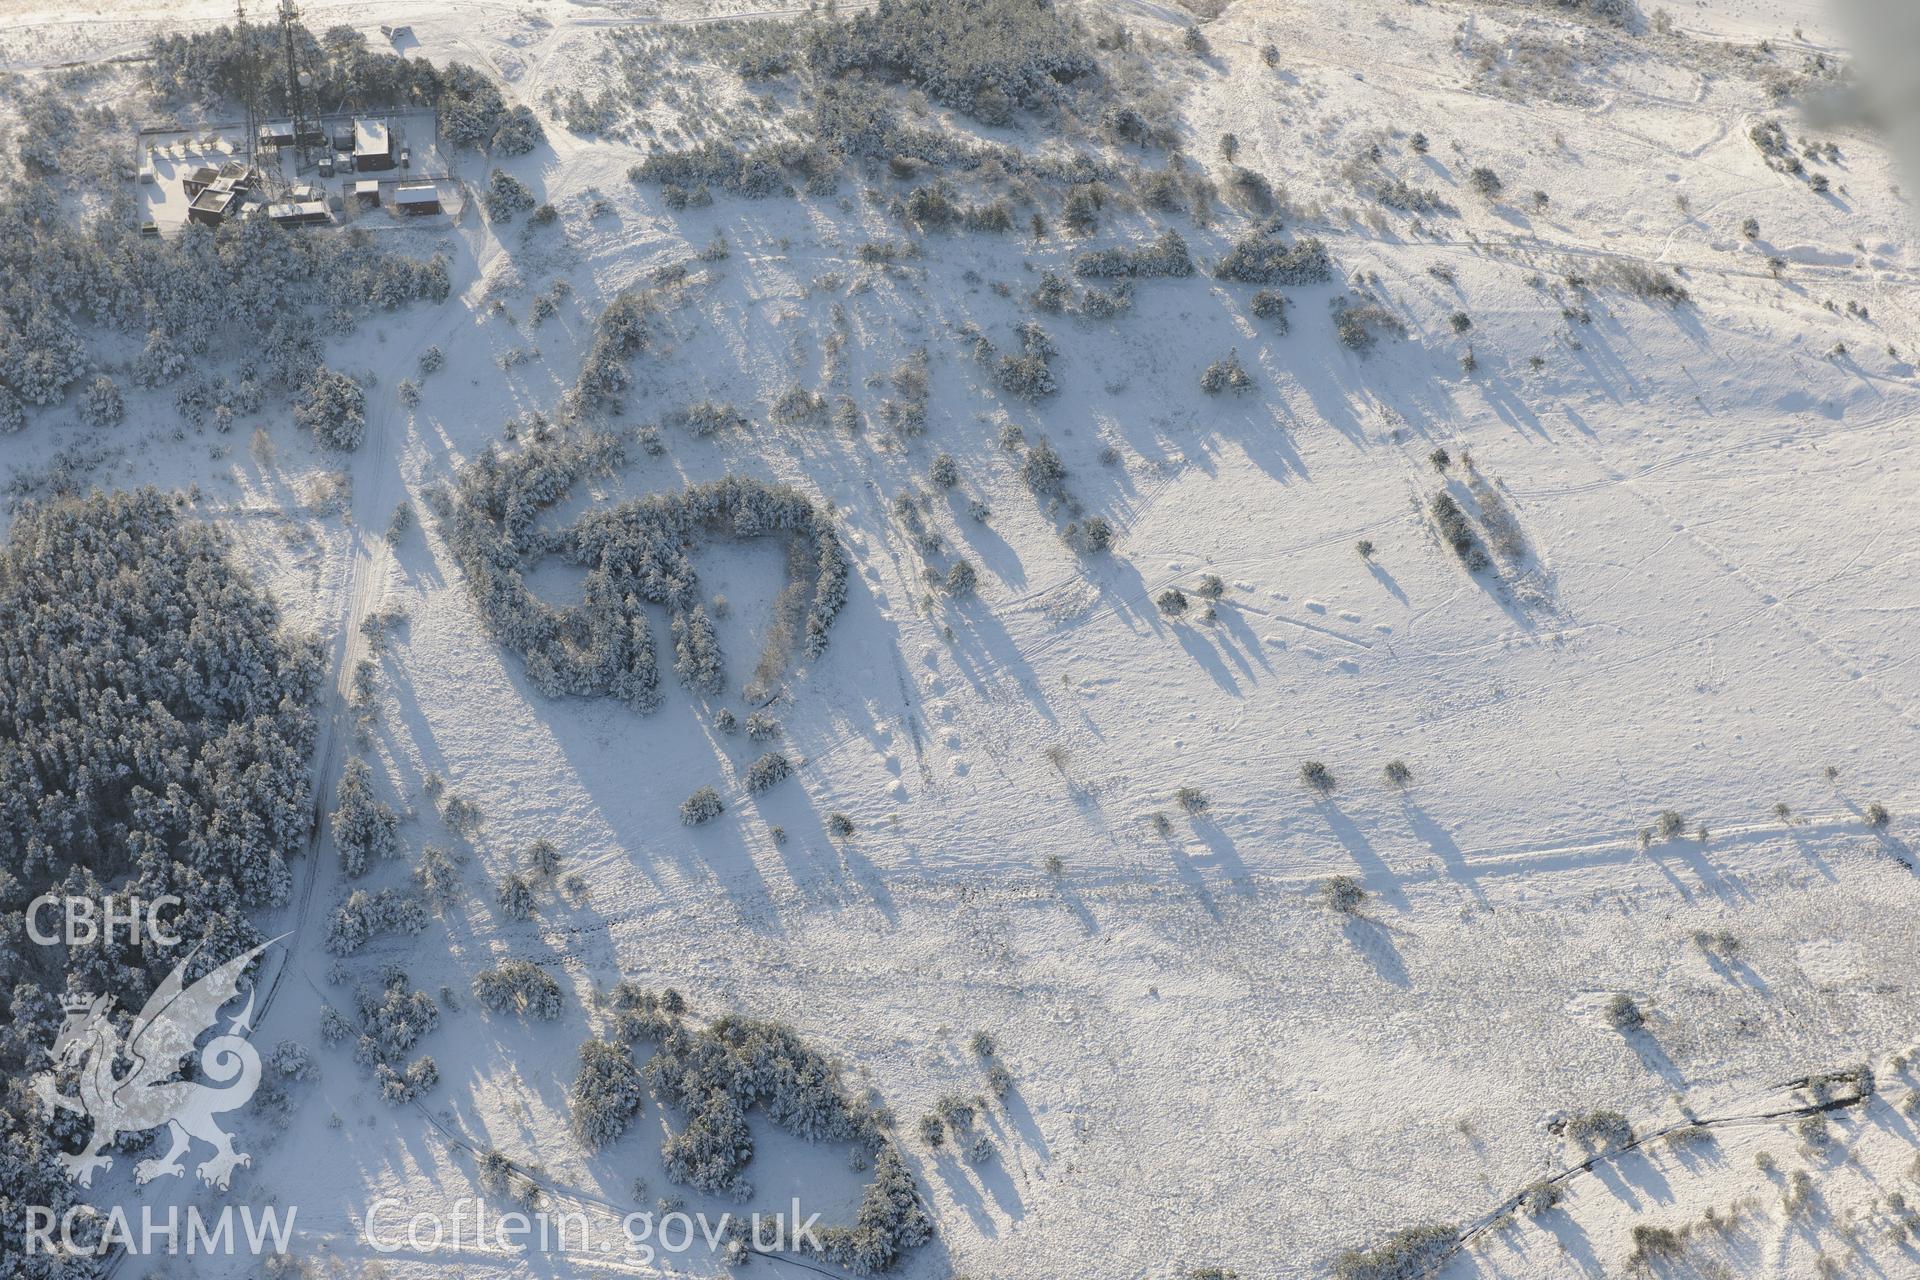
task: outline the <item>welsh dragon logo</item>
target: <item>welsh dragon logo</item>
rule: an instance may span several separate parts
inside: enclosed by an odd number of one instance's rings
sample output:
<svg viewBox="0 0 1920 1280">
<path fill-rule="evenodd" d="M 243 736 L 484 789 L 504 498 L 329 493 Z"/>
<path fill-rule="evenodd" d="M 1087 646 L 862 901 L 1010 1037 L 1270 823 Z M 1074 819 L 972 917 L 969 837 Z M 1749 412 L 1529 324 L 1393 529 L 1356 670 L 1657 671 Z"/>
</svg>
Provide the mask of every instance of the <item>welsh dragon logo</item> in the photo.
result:
<svg viewBox="0 0 1920 1280">
<path fill-rule="evenodd" d="M 39 1072 L 32 1087 L 49 1115 L 62 1108 L 92 1119 L 92 1133 L 83 1151 L 58 1156 L 69 1177 L 87 1187 L 96 1169 L 112 1168 L 112 1157 L 101 1152 L 121 1135 L 168 1126 L 171 1145 L 164 1155 L 139 1161 L 134 1168 L 137 1183 L 183 1174 L 182 1159 L 195 1139 L 214 1147 L 214 1154 L 196 1167 L 201 1180 L 225 1190 L 236 1167 L 252 1163 L 250 1155 L 234 1150 L 232 1137 L 215 1122 L 215 1115 L 243 1107 L 253 1096 L 261 1080 L 261 1060 L 244 1033 L 250 1031 L 255 995 L 250 989 L 245 1009 L 200 1050 L 198 1076 L 209 1083 L 176 1079 L 183 1058 L 194 1052 L 197 1038 L 216 1023 L 220 1008 L 237 995 L 239 975 L 278 937 L 224 963 L 189 986 L 183 981 L 193 955 L 180 964 L 150 997 L 129 1026 L 124 1043 L 111 1022 L 114 996 L 69 995 L 62 1000 L 67 1018 L 50 1052 L 56 1070 L 77 1066 L 79 1098 L 58 1093 L 53 1070 Z M 129 1065 L 125 1074 L 114 1074 L 121 1062 Z"/>
</svg>

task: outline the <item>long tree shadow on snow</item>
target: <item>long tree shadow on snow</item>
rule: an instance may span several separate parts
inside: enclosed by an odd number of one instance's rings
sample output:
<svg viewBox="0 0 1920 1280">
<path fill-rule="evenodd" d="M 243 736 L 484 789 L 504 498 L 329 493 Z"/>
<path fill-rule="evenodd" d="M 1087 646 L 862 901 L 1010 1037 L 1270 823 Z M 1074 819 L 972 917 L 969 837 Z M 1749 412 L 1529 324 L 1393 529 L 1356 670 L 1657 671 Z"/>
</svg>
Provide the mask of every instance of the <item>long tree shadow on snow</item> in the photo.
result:
<svg viewBox="0 0 1920 1280">
<path fill-rule="evenodd" d="M 1401 913 L 1411 909 L 1397 874 L 1377 852 L 1360 828 L 1350 819 L 1326 796 L 1316 794 L 1312 803 L 1313 810 L 1321 817 L 1334 837 L 1349 854 L 1362 872 L 1366 886 Z"/>
</svg>

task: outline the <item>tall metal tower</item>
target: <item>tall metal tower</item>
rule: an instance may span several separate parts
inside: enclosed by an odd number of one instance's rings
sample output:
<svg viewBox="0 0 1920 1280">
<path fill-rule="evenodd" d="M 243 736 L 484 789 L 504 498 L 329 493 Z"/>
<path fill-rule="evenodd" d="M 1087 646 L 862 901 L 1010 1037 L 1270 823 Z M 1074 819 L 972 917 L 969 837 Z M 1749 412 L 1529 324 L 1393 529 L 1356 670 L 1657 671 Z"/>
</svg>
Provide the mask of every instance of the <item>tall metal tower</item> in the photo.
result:
<svg viewBox="0 0 1920 1280">
<path fill-rule="evenodd" d="M 297 54 L 296 29 L 299 24 L 299 15 L 295 0 L 281 0 L 279 15 L 286 68 L 288 103 L 298 160 L 296 168 L 304 167 L 308 158 L 308 134 L 302 109 L 303 94 Z"/>
<path fill-rule="evenodd" d="M 241 53 L 241 93 L 245 113 L 246 127 L 242 153 L 249 171 L 254 167 L 259 133 L 258 106 L 259 84 L 253 36 L 247 25 L 245 6 L 245 0 L 235 0 L 236 36 Z"/>
</svg>

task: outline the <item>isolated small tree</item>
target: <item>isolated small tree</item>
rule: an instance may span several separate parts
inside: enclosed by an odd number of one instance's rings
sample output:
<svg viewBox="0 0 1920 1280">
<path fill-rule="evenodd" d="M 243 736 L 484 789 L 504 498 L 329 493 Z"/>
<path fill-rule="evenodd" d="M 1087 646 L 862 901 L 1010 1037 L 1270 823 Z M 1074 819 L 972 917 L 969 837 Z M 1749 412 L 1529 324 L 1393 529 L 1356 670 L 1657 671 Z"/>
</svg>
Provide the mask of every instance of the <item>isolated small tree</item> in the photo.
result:
<svg viewBox="0 0 1920 1280">
<path fill-rule="evenodd" d="M 1323 762 L 1315 760 L 1306 760 L 1301 764 L 1299 772 L 1302 782 L 1313 790 L 1322 794 L 1331 793 L 1337 785 L 1333 776 Z"/>
<path fill-rule="evenodd" d="M 936 454 L 930 465 L 928 474 L 930 482 L 941 488 L 951 488 L 957 483 L 958 477 L 957 465 L 952 455 L 943 452 Z"/>
<path fill-rule="evenodd" d="M 502 877 L 496 888 L 496 904 L 504 917 L 517 921 L 529 919 L 534 913 L 534 901 L 531 889 L 526 879 L 517 873 L 510 872 Z"/>
<path fill-rule="evenodd" d="M 1071 543 L 1083 551 L 1094 553 L 1105 551 L 1111 546 L 1113 534 L 1112 525 L 1105 517 L 1097 514 L 1089 516 L 1077 523 Z"/>
<path fill-rule="evenodd" d="M 536 203 L 532 191 L 516 177 L 496 167 L 491 172 L 487 189 L 480 198 L 490 220 L 500 223 L 510 222 L 517 213 L 533 209 Z"/>
<path fill-rule="evenodd" d="M 1383 769 L 1383 778 L 1388 786 L 1396 788 L 1404 788 L 1410 784 L 1412 775 L 1409 766 L 1402 760 L 1396 758 L 1388 762 Z"/>
<path fill-rule="evenodd" d="M 1491 200 L 1497 197 L 1503 188 L 1502 180 L 1492 168 L 1485 166 L 1477 166 L 1470 170 L 1468 178 L 1469 184 L 1474 191 L 1483 198 Z"/>
<path fill-rule="evenodd" d="M 1178 616 L 1185 613 L 1189 605 L 1188 596 L 1176 586 L 1166 588 L 1156 598 L 1156 605 L 1162 613 L 1168 616 Z"/>
<path fill-rule="evenodd" d="M 1253 388 L 1253 380 L 1239 360 L 1236 351 L 1231 352 L 1212 363 L 1203 371 L 1200 381 L 1201 390 L 1208 395 L 1215 395 L 1228 391 L 1243 393 Z"/>
<path fill-rule="evenodd" d="M 117 425 L 124 417 L 124 400 L 117 384 L 107 374 L 98 374 L 88 383 L 82 395 L 80 408 L 82 418 L 89 426 L 102 427 Z"/>
<path fill-rule="evenodd" d="M 322 367 L 313 372 L 294 406 L 293 417 L 296 425 L 312 432 L 317 440 L 326 447 L 346 451 L 356 449 L 364 437 L 366 425 L 364 392 L 358 382 L 344 373 Z"/>
<path fill-rule="evenodd" d="M 1863 816 L 1866 825 L 1871 829 L 1882 829 L 1890 824 L 1890 812 L 1881 804 L 1874 801 L 1866 806 Z"/>
<path fill-rule="evenodd" d="M 397 546 L 402 540 L 413 524 L 413 510 L 410 504 L 404 500 L 396 504 L 391 514 L 385 534 L 385 538 L 389 545 Z"/>
<path fill-rule="evenodd" d="M 1357 914 L 1367 898 L 1367 891 L 1357 878 L 1344 874 L 1330 877 L 1321 883 L 1322 899 L 1329 909 L 1343 915 L 1352 916 Z"/>
<path fill-rule="evenodd" d="M 1279 290 L 1262 289 L 1255 292 L 1250 302 L 1250 311 L 1255 317 L 1272 321 L 1276 330 L 1282 333 L 1288 332 L 1287 299 Z"/>
<path fill-rule="evenodd" d="M 1201 789 L 1190 786 L 1182 786 L 1176 790 L 1174 798 L 1183 810 L 1191 815 L 1205 811 L 1210 805 L 1209 799 Z"/>
<path fill-rule="evenodd" d="M 703 786 L 691 794 L 680 806 L 681 821 L 688 826 L 698 826 L 717 818 L 725 809 L 717 792 L 710 786 Z"/>
<path fill-rule="evenodd" d="M 767 790 L 786 778 L 791 772 L 791 764 L 781 752 L 766 752 L 750 764 L 745 774 L 745 784 L 749 791 L 757 793 Z"/>
<path fill-rule="evenodd" d="M 829 814 L 826 824 L 830 834 L 837 838 L 848 838 L 855 832 L 855 825 L 851 817 L 843 812 L 836 811 Z"/>
<path fill-rule="evenodd" d="M 437 908 L 445 909 L 456 904 L 461 896 L 459 881 L 459 864 L 453 851 L 443 846 L 428 845 L 423 851 L 420 865 L 413 874 L 429 903 Z"/>
<path fill-rule="evenodd" d="M 752 741 L 767 741 L 781 737 L 784 729 L 779 720 L 768 712 L 761 710 L 749 715 L 745 723 L 747 735 Z"/>
<path fill-rule="evenodd" d="M 1610 1027 L 1624 1035 L 1631 1034 L 1643 1029 L 1645 1021 L 1644 1015 L 1632 997 L 1624 993 L 1618 993 L 1611 998 L 1606 1006 L 1605 1017 Z"/>
<path fill-rule="evenodd" d="M 1741 225 L 1741 230 L 1743 237 L 1750 240 L 1758 238 L 1760 231 L 1760 224 L 1757 217 L 1749 215 L 1744 218 Z"/>
<path fill-rule="evenodd" d="M 958 598 L 970 596 L 974 593 L 977 586 L 977 573 L 970 561 L 961 558 L 952 565 L 945 579 L 945 588 L 948 594 Z"/>
<path fill-rule="evenodd" d="M 1066 469 L 1058 453 L 1049 442 L 1043 439 L 1034 444 L 1028 451 L 1022 465 L 1022 477 L 1035 493 L 1046 494 L 1056 492 L 1065 478 Z"/>
<path fill-rule="evenodd" d="M 560 854 L 553 842 L 545 838 L 538 838 L 529 844 L 525 852 L 524 857 L 529 869 L 534 876 L 544 879 L 552 877 L 557 871 L 560 864 Z"/>
</svg>

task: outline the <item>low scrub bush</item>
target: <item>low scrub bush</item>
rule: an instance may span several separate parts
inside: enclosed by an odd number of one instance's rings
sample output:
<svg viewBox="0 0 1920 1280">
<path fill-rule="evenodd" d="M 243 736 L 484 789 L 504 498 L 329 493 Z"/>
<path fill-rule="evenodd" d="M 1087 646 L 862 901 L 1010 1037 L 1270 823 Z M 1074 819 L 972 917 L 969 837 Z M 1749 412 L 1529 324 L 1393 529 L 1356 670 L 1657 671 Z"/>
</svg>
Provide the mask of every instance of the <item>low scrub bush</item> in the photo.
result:
<svg viewBox="0 0 1920 1280">
<path fill-rule="evenodd" d="M 717 818 L 724 812 L 724 806 L 717 792 L 710 786 L 704 786 L 692 793 L 680 806 L 680 817 L 683 824 L 689 826 L 698 826 Z"/>
<path fill-rule="evenodd" d="M 486 1009 L 496 1012 L 509 1011 L 543 1020 L 558 1018 L 563 1002 L 562 990 L 556 979 L 544 968 L 527 960 L 510 959 L 477 974 L 472 983 L 473 994 Z"/>
<path fill-rule="evenodd" d="M 1312 236 L 1289 245 L 1282 241 L 1275 230 L 1256 230 L 1240 238 L 1215 265 L 1214 274 L 1220 279 L 1249 284 L 1303 286 L 1329 283 L 1333 277 L 1333 262 L 1323 242 Z"/>
</svg>

